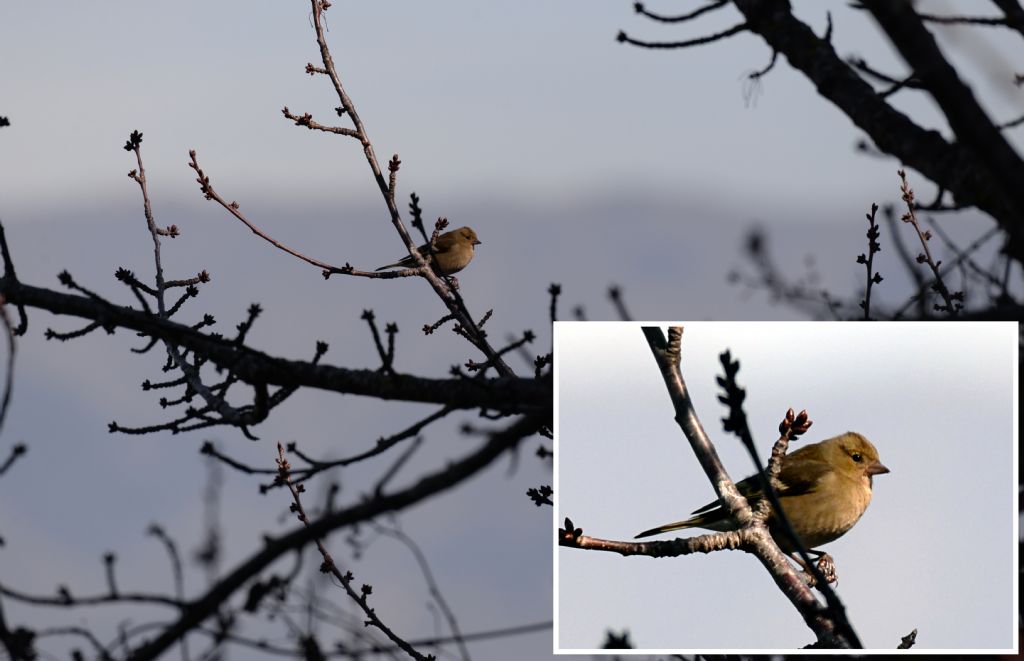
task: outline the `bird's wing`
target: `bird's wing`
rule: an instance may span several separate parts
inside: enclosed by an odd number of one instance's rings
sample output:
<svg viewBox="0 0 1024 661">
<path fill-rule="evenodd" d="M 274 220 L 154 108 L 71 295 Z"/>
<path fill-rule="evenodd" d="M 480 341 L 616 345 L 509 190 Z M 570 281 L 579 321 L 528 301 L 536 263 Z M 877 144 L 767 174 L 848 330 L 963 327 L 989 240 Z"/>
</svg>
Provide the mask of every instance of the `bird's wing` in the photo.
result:
<svg viewBox="0 0 1024 661">
<path fill-rule="evenodd" d="M 456 245 L 455 235 L 448 233 L 438 237 L 435 243 L 435 254 L 442 254 L 448 252 Z M 421 251 L 425 254 L 429 251 L 429 244 L 426 244 Z"/>
<path fill-rule="evenodd" d="M 751 500 L 755 500 L 761 496 L 762 492 L 760 482 L 757 475 L 753 475 L 735 483 L 740 494 Z M 695 515 L 700 515 L 708 513 L 722 505 L 721 500 L 717 500 L 703 506 L 691 513 Z"/>
<path fill-rule="evenodd" d="M 716 500 L 701 507 L 691 513 L 693 515 L 701 515 L 706 514 L 716 508 L 722 505 L 721 500 Z"/>
<path fill-rule="evenodd" d="M 446 241 L 447 236 L 441 235 L 435 243 L 435 255 L 444 253 L 451 248 L 451 241 Z M 396 265 L 400 265 L 408 267 L 413 267 L 419 265 L 411 254 L 402 258 Z M 430 242 L 417 247 L 418 252 L 430 263 Z"/>
<path fill-rule="evenodd" d="M 825 476 L 833 470 L 831 465 L 825 461 L 794 456 L 788 456 L 783 462 L 782 470 L 780 471 L 779 478 L 783 485 L 779 495 L 795 496 L 815 491 Z"/>
<path fill-rule="evenodd" d="M 795 455 L 788 455 L 783 462 L 783 466 L 778 476 L 782 486 L 777 495 L 793 496 L 813 492 L 822 478 L 832 470 L 830 465 L 826 462 L 813 459 L 808 459 Z M 737 490 L 749 500 L 755 500 L 761 497 L 763 493 L 758 475 L 753 475 L 736 483 Z M 695 515 L 706 514 L 721 505 L 721 501 L 717 500 L 703 506 L 691 513 Z"/>
</svg>

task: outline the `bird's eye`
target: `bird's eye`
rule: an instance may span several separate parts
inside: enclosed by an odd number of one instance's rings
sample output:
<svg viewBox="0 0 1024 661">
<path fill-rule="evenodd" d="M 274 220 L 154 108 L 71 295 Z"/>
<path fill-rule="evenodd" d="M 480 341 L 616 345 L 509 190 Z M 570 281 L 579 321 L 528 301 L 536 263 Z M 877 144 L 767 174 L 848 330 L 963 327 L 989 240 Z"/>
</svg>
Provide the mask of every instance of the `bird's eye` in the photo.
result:
<svg viewBox="0 0 1024 661">
<path fill-rule="evenodd" d="M 862 462 L 863 457 L 860 453 L 856 452 L 850 454 L 854 461 L 859 463 Z"/>
</svg>

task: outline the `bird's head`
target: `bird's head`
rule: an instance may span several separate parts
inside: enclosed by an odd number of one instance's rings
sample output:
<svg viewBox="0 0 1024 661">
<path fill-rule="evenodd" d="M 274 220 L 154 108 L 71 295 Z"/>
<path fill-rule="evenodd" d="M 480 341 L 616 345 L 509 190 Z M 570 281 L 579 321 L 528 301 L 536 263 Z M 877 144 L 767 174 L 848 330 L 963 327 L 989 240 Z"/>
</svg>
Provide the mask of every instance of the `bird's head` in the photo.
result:
<svg viewBox="0 0 1024 661">
<path fill-rule="evenodd" d="M 467 243 L 473 246 L 483 243 L 478 239 L 474 230 L 469 227 L 462 227 L 454 230 L 455 235 L 463 242 Z"/>
<path fill-rule="evenodd" d="M 827 442 L 827 447 L 823 448 L 828 454 L 829 463 L 842 473 L 855 477 L 866 477 L 869 483 L 874 475 L 887 473 L 891 471 L 880 462 L 878 452 L 874 445 L 862 435 L 854 432 L 848 432 Z"/>
</svg>

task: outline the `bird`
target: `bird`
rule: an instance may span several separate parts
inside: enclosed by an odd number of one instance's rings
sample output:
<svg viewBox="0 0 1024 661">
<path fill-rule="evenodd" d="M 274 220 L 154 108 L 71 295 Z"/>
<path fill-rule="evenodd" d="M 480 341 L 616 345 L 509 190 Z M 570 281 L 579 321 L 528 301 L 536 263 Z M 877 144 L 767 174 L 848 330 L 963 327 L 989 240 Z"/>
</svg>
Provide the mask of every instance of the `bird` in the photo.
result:
<svg viewBox="0 0 1024 661">
<path fill-rule="evenodd" d="M 417 249 L 427 262 L 432 264 L 435 271 L 442 275 L 451 275 L 460 271 L 466 267 L 474 257 L 474 247 L 483 243 L 478 239 L 474 230 L 469 227 L 462 227 L 440 234 L 434 243 L 434 252 L 431 256 L 429 243 L 419 246 Z M 396 262 L 376 269 L 376 271 L 399 267 L 404 268 L 413 268 L 419 265 L 416 259 L 410 254 Z"/>
<path fill-rule="evenodd" d="M 848 532 L 863 515 L 872 498 L 873 476 L 891 472 L 880 460 L 876 447 L 866 438 L 857 432 L 847 432 L 838 436 L 803 447 L 783 457 L 779 478 L 782 486 L 778 491 L 779 501 L 806 550 L 824 555 L 813 548 L 831 542 Z M 722 502 L 717 500 L 694 511 L 689 519 L 652 528 L 636 535 L 637 539 L 685 528 L 702 528 L 717 531 L 735 530 L 739 527 Z M 736 483 L 736 487 L 752 506 L 764 497 L 759 475 L 754 475 Z M 772 514 L 767 521 L 770 533 L 782 551 L 791 555 L 797 550 Z"/>
</svg>

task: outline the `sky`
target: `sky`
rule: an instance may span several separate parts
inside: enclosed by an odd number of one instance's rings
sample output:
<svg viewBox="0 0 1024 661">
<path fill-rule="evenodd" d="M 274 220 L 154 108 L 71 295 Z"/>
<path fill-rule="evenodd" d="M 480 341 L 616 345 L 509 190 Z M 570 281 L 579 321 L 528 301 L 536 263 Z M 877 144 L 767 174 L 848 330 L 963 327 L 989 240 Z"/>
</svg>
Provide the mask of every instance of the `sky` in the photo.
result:
<svg viewBox="0 0 1024 661">
<path fill-rule="evenodd" d="M 823 548 L 835 558 L 839 580 L 837 591 L 866 649 L 892 649 L 915 627 L 918 631 L 916 649 L 1010 649 L 1013 645 L 1016 565 L 1014 551 L 1017 478 L 1015 474 L 1016 324 L 943 324 L 745 323 L 684 323 L 681 368 L 697 413 L 733 480 L 743 479 L 754 471 L 739 440 L 721 430 L 725 409 L 718 401 L 719 354 L 728 349 L 740 365 L 737 381 L 746 391 L 745 410 L 762 459 L 767 457 L 786 409 L 807 410 L 813 425 L 790 449 L 856 430 L 871 440 L 891 473 L 874 477 L 873 501 L 854 529 Z M 629 541 L 640 531 L 680 519 L 716 497 L 677 424 L 665 386 L 638 323 L 564 323 L 556 331 L 558 412 L 556 458 L 557 522 L 568 516 L 587 536 Z M 558 547 L 556 554 L 558 641 L 565 651 L 599 647 L 606 630 L 627 631 L 639 649 L 791 649 L 811 643 L 815 638 L 757 561 L 743 553 L 727 552 L 656 559 Z M 653 538 L 666 540 L 703 533 L 683 530 Z"/>
<path fill-rule="evenodd" d="M 591 319 L 614 318 L 604 294 L 611 282 L 622 285 L 638 318 L 664 317 L 667 297 L 685 300 L 687 319 L 794 318 L 800 314 L 726 282 L 729 270 L 745 266 L 741 239 L 752 226 L 770 227 L 775 249 L 797 257 L 787 270 L 795 279 L 812 270 L 834 294 L 855 296 L 864 274 L 853 260 L 864 248 L 864 214 L 871 204 L 898 201 L 897 161 L 856 154 L 860 132 L 782 60 L 751 95 L 746 75 L 768 63 L 770 52 L 757 36 L 743 34 L 705 48 L 658 52 L 624 46 L 613 39 L 621 28 L 642 39 L 679 39 L 733 26 L 739 19 L 731 7 L 690 26 L 660 25 L 635 15 L 629 2 L 472 3 L 465 0 L 439 4 L 338 2 L 327 18 L 336 62 L 382 158 L 400 154 L 399 196 L 419 193 L 428 217 L 474 226 L 483 241 L 502 248 L 500 278 L 521 276 L 524 291 L 536 291 L 552 280 L 564 284 L 566 305 L 584 305 Z M 213 183 L 273 235 L 322 256 L 385 263 L 401 252 L 355 142 L 294 127 L 279 114 L 282 106 L 326 120 L 337 104 L 325 82 L 302 72 L 317 55 L 305 5 L 182 2 L 158 7 L 108 1 L 98 8 L 74 3 L 9 6 L 1 32 L 7 61 L 22 63 L 0 73 L 10 127 L 5 133 L 4 220 L 17 240 L 46 245 L 45 226 L 107 222 L 138 207 L 136 192 L 121 176 L 129 166 L 121 147 L 131 130 L 140 129 L 157 212 L 169 220 L 224 224 L 231 221 L 199 196 L 186 152 L 194 148 Z M 1017 117 L 1022 91 L 991 79 L 1011 69 L 1021 47 L 1008 31 L 939 30 L 938 35 L 997 120 Z M 898 73 L 903 66 L 866 15 L 837 4 L 796 3 L 798 15 L 821 32 L 831 9 L 835 45 L 843 56 L 865 56 L 879 69 Z M 888 284 L 876 294 L 880 304 L 900 302 L 906 277 L 888 250 L 878 265 Z M 910 93 L 894 97 L 894 104 L 936 130 L 946 131 L 928 98 Z M 989 227 L 988 221 L 972 215 L 947 224 L 947 231 L 971 239 Z M 235 228 L 245 259 L 283 259 Z M 361 249 L 347 252 L 325 226 L 338 223 Z M 513 257 L 525 253 L 545 268 L 524 269 Z M 920 198 L 927 199 L 932 189 L 910 172 Z"/>
<path fill-rule="evenodd" d="M 589 319 L 615 318 L 605 290 L 619 284 L 635 317 L 651 319 L 793 319 L 801 314 L 728 282 L 729 271 L 747 266 L 740 247 L 750 227 L 765 227 L 793 277 L 816 273 L 820 286 L 856 299 L 863 277 L 864 213 L 872 202 L 897 201 L 896 161 L 856 154 L 859 131 L 782 60 L 753 94 L 744 76 L 768 63 L 771 51 L 754 35 L 682 52 L 651 52 L 615 43 L 618 30 L 648 39 L 694 37 L 731 26 L 739 19 L 731 8 L 688 26 L 661 26 L 634 15 L 631 2 L 335 2 L 326 19 L 334 60 L 383 161 L 398 152 L 400 209 L 416 191 L 427 216 L 473 227 L 483 242 L 472 265 L 459 276 L 464 296 L 477 316 L 491 308 L 493 338 L 536 330 L 535 354 L 550 350 L 547 288 L 560 282 L 559 317 L 582 305 Z M 329 122 L 337 103 L 326 81 L 303 72 L 318 55 L 306 3 L 191 2 L 7 3 L 0 22 L 0 113 L 12 124 L 0 129 L 0 211 L 21 281 L 58 289 L 57 274 L 67 268 L 80 283 L 123 305 L 134 300 L 111 276 L 120 265 L 151 279 L 152 257 L 137 186 L 124 175 L 136 165 L 122 146 L 133 129 L 144 133 L 142 148 L 157 224 L 177 224 L 183 235 L 164 244 L 164 264 L 172 278 L 207 270 L 213 278 L 186 314 L 214 313 L 224 333 L 243 320 L 249 303 L 260 302 L 265 312 L 249 336 L 253 346 L 276 355 L 307 360 L 320 338 L 332 345 L 325 361 L 349 367 L 377 367 L 362 310 L 399 325 L 397 369 L 438 378 L 473 355 L 455 334 L 419 334 L 444 311 L 421 282 L 331 279 L 260 240 L 201 195 L 186 162 L 192 148 L 216 188 L 277 239 L 320 259 L 369 269 L 398 259 L 403 250 L 356 142 L 294 126 L 280 115 L 282 106 Z M 30 453 L 0 480 L 1 580 L 48 594 L 64 581 L 77 593 L 103 589 L 102 554 L 117 551 L 121 585 L 167 589 L 171 578 L 161 548 L 144 530 L 158 520 L 188 549 L 199 544 L 207 468 L 197 450 L 208 439 L 254 465 L 272 466 L 274 440 L 293 440 L 327 457 L 364 447 L 424 414 L 423 408 L 314 393 L 299 393 L 257 430 L 258 444 L 231 432 L 133 437 L 107 434 L 107 424 L 149 425 L 165 419 L 154 397 L 138 384 L 160 376 L 160 356 L 131 354 L 138 338 L 122 332 L 59 344 L 43 340 L 44 329 L 72 330 L 77 322 L 35 311 L 18 348 L 13 406 L 0 434 L 0 449 L 24 440 Z M 466 631 L 549 620 L 552 583 L 548 514 L 525 499 L 525 489 L 552 481 L 550 466 L 532 459 L 535 441 L 517 459 L 498 462 L 477 479 L 411 512 L 400 523 L 423 546 Z M 996 78 L 1020 59 L 1020 44 L 1007 33 L 938 31 L 941 40 L 997 119 L 1016 117 L 1022 94 Z M 257 496 L 259 480 L 226 471 L 219 478 L 228 567 L 248 554 L 264 532 L 289 530 L 284 501 Z M 866 16 L 839 3 L 797 2 L 797 15 L 822 32 L 831 9 L 838 52 L 868 56 L 878 68 L 899 72 L 903 66 Z M 384 591 L 383 571 L 403 586 L 422 586 L 422 578 L 407 551 L 381 539 L 355 566 Z M 469 416 L 437 428 L 407 478 L 465 453 L 471 445 L 455 431 Z M 474 646 L 481 659 L 545 658 L 552 645 L 549 631 Z M 391 602 L 390 619 L 412 636 L 433 634 L 435 625 L 423 587 L 406 607 Z M 887 280 L 872 297 L 882 305 L 902 301 L 903 276 L 884 235 L 878 267 Z M 4 601 L 8 620 L 67 625 L 68 613 L 51 614 Z M 927 125 L 945 130 L 929 100 L 911 95 L 894 102 Z M 342 502 L 353 502 L 379 472 L 342 474 Z M 109 629 L 139 612 L 90 611 L 70 618 Z M 947 227 L 956 236 L 975 237 L 991 222 L 970 213 Z M 193 568 L 185 585 L 195 595 L 206 579 Z M 45 567 L 34 553 L 47 548 Z M 491 530 L 485 543 L 472 532 Z"/>
</svg>

